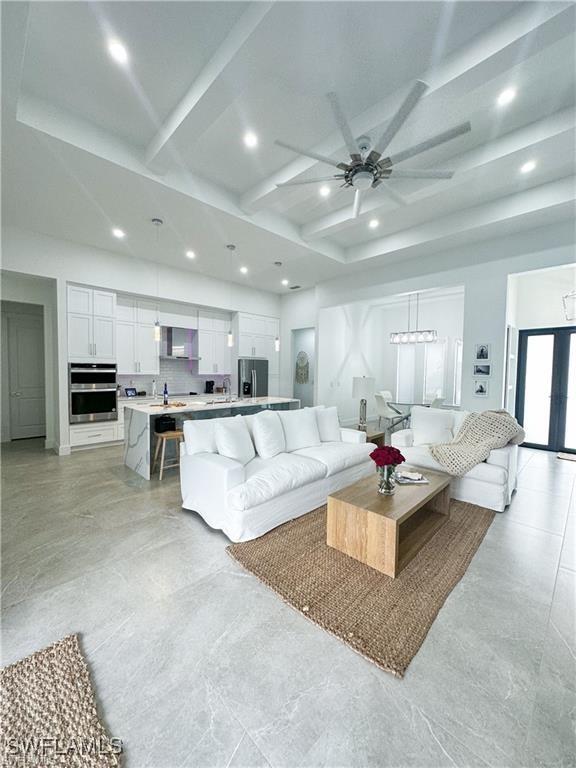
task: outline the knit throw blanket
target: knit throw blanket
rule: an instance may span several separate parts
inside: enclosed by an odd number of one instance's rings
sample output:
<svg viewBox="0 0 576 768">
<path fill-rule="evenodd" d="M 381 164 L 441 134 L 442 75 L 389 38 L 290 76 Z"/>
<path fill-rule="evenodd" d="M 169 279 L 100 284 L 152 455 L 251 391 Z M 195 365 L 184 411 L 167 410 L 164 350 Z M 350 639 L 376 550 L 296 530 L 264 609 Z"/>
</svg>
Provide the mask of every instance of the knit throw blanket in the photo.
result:
<svg viewBox="0 0 576 768">
<path fill-rule="evenodd" d="M 523 430 L 514 417 L 504 410 L 470 413 L 464 420 L 452 443 L 438 444 L 430 446 L 430 452 L 434 458 L 451 475 L 462 476 L 479 463 L 485 461 L 493 449 L 502 448 L 510 443 L 519 444 L 523 442 L 525 435 Z"/>
</svg>

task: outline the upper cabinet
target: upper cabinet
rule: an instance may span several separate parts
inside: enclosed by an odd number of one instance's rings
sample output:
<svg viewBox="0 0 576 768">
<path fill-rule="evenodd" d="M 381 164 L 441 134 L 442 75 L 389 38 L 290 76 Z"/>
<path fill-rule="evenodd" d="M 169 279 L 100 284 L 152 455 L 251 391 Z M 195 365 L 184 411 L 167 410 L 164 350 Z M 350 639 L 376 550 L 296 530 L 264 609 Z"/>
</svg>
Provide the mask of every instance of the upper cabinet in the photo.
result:
<svg viewBox="0 0 576 768">
<path fill-rule="evenodd" d="M 68 331 L 68 357 L 70 361 L 79 362 L 114 362 L 116 354 L 116 337 L 115 320 L 116 298 L 114 293 L 80 286 L 69 285 L 67 293 L 68 311 L 67 319 Z"/>
<path fill-rule="evenodd" d="M 136 374 L 159 375 L 159 343 L 155 337 L 155 324 L 158 317 L 158 308 L 155 303 L 130 297 L 119 296 L 117 304 L 117 320 L 116 329 L 118 374 Z"/>
<path fill-rule="evenodd" d="M 279 319 L 241 313 L 238 316 L 238 357 L 252 357 L 268 359 L 269 364 L 269 375 L 276 375 L 279 371 L 279 354 L 276 350 L 276 340 L 279 336 Z"/>
</svg>

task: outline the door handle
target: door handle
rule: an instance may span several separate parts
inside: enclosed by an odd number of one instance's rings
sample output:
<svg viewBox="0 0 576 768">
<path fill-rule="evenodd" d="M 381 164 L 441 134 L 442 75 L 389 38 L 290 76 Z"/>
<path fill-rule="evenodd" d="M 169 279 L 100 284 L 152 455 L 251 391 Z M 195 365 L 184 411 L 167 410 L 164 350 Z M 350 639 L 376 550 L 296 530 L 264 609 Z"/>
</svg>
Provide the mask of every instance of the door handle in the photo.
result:
<svg viewBox="0 0 576 768">
<path fill-rule="evenodd" d="M 95 342 L 94 344 L 94 354 L 96 357 L 97 353 L 97 346 Z"/>
<path fill-rule="evenodd" d="M 21 396 L 21 392 L 14 392 L 10 394 L 14 397 L 19 397 Z"/>
</svg>

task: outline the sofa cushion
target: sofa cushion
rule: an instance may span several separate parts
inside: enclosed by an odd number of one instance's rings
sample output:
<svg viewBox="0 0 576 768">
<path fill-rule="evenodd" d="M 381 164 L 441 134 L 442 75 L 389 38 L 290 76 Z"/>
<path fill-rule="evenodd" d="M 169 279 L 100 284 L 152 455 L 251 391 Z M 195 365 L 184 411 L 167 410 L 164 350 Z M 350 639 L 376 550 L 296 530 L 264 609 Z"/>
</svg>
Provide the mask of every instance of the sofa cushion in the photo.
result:
<svg viewBox="0 0 576 768">
<path fill-rule="evenodd" d="M 254 446 L 247 426 L 242 415 L 237 416 L 220 420 L 215 427 L 215 434 L 216 446 L 219 454 L 228 458 L 233 459 L 244 465 L 254 458 L 255 454 Z"/>
<path fill-rule="evenodd" d="M 369 454 L 377 447 L 371 443 L 356 444 L 339 442 L 325 442 L 320 445 L 301 449 L 295 452 L 295 455 L 310 458 L 322 463 L 326 468 L 326 476 L 329 477 L 348 468 L 364 462 L 369 459 Z"/>
<path fill-rule="evenodd" d="M 508 477 L 507 472 L 502 466 L 498 466 L 481 462 L 474 467 L 460 479 L 464 479 L 468 478 L 499 485 L 506 485 Z M 402 448 L 402 452 L 405 457 L 407 464 L 413 465 L 420 468 L 429 469 L 447 474 L 445 470 L 431 455 L 427 445 Z"/>
<path fill-rule="evenodd" d="M 413 437 L 414 445 L 419 445 L 443 443 L 451 442 L 453 438 L 452 429 L 454 416 L 452 411 L 439 409 L 435 409 L 419 406 L 414 406 L 411 410 L 411 428 L 413 432 Z"/>
<path fill-rule="evenodd" d="M 337 407 L 333 407 L 323 408 L 316 411 L 316 417 L 321 442 L 338 442 L 341 438 Z"/>
<path fill-rule="evenodd" d="M 189 455 L 194 455 L 200 453 L 216 453 L 217 449 L 215 435 L 215 428 L 216 424 L 222 421 L 229 421 L 229 416 L 215 419 L 186 419 L 183 423 L 183 428 L 186 452 Z"/>
<path fill-rule="evenodd" d="M 299 449 L 320 444 L 320 437 L 317 424 L 316 413 L 313 408 L 278 412 L 284 432 L 286 441 L 286 452 L 290 453 Z"/>
<path fill-rule="evenodd" d="M 452 431 L 455 439 L 461 426 L 465 419 L 471 412 L 464 410 L 456 411 L 450 411 L 453 415 L 453 422 Z"/>
<path fill-rule="evenodd" d="M 259 413 L 254 417 L 252 433 L 255 447 L 258 455 L 264 459 L 272 458 L 278 454 L 286 451 L 286 443 L 282 424 L 276 411 L 266 410 Z"/>
<path fill-rule="evenodd" d="M 228 506 L 232 509 L 241 511 L 252 508 L 295 489 L 324 478 L 326 474 L 326 468 L 324 464 L 305 457 L 294 454 L 282 453 L 270 459 L 255 458 L 245 466 L 246 481 L 230 490 L 227 497 Z"/>
</svg>

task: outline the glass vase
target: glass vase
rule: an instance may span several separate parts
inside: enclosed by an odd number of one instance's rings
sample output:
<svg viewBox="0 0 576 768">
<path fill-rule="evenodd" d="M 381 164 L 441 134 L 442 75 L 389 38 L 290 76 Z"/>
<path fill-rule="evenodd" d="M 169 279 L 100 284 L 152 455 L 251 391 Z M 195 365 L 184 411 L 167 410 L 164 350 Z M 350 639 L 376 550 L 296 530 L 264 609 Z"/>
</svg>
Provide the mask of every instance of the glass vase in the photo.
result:
<svg viewBox="0 0 576 768">
<path fill-rule="evenodd" d="M 387 495 L 394 495 L 396 488 L 395 472 L 396 466 L 394 465 L 389 465 L 378 468 L 378 477 L 379 485 L 378 490 L 380 494 Z"/>
</svg>

